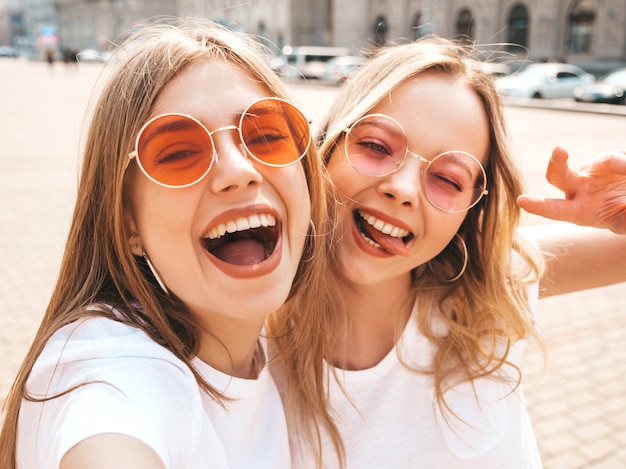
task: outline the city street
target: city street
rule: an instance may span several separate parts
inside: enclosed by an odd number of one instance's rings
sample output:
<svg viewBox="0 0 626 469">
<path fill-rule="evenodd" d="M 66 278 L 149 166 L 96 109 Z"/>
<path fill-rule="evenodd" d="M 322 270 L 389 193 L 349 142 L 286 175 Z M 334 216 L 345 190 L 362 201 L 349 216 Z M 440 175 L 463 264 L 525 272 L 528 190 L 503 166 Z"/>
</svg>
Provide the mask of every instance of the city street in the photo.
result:
<svg viewBox="0 0 626 469">
<path fill-rule="evenodd" d="M 49 64 L 18 59 L 0 59 L 0 316 L 0 404 L 5 397 L 44 312 L 55 281 L 73 205 L 84 122 L 83 117 L 101 66 L 89 63 L 67 66 L 62 63 Z M 609 469 L 626 467 L 626 292 L 626 284 L 541 300 L 539 313 L 548 351 L 547 367 L 539 369 L 539 349 L 531 347 L 526 358 L 525 393 L 546 469 Z M 618 115 L 565 111 L 506 105 L 505 112 L 512 140 L 531 193 L 542 195 L 558 195 L 544 179 L 544 171 L 553 146 L 559 145 L 569 149 L 573 167 L 606 149 L 626 146 L 626 116 Z M 298 83 L 290 86 L 294 100 L 314 122 L 318 122 L 339 88 Z M 551 223 L 527 215 L 523 224 Z"/>
</svg>

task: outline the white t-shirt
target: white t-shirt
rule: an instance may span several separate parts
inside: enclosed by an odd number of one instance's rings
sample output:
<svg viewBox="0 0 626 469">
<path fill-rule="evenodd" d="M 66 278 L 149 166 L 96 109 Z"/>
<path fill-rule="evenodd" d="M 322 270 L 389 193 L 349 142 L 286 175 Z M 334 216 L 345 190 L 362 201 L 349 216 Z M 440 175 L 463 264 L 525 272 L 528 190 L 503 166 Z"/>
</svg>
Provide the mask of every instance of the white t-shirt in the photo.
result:
<svg viewBox="0 0 626 469">
<path fill-rule="evenodd" d="M 207 381 L 233 399 L 224 409 L 201 390 L 189 368 L 166 349 L 157 344 L 139 329 L 106 318 L 90 318 L 64 327 L 55 333 L 38 359 L 28 381 L 28 390 L 37 395 L 52 395 L 78 384 L 92 382 L 61 397 L 42 402 L 23 401 L 18 422 L 17 465 L 19 469 L 57 469 L 64 454 L 77 443 L 91 436 L 104 433 L 120 433 L 135 437 L 149 445 L 159 456 L 167 469 L 216 468 L 288 468 L 290 457 L 284 412 L 278 392 L 268 370 L 264 369 L 256 380 L 239 379 L 221 373 L 196 358 L 193 364 Z"/>
<path fill-rule="evenodd" d="M 458 417 L 450 414 L 446 421 L 434 399 L 434 383 L 432 375 L 412 372 L 401 363 L 398 357 L 399 352 L 404 362 L 430 370 L 435 350 L 435 345 L 420 333 L 415 320 L 417 304 L 400 340 L 384 359 L 372 368 L 358 371 L 336 370 L 348 397 L 342 391 L 334 379 L 330 379 L 330 405 L 344 441 L 348 469 L 386 468 L 483 469 L 533 469 L 541 467 L 540 457 L 529 418 L 525 408 L 521 386 L 513 391 L 511 383 L 485 378 L 462 384 L 446 394 L 447 403 Z M 307 449 L 298 448 L 298 439 L 292 438 L 294 467 L 315 468 L 315 463 Z M 324 467 L 337 468 L 337 461 L 330 438 L 323 434 Z M 513 345 L 507 358 L 519 367 L 526 341 L 521 341 Z M 536 307 L 538 294 L 536 286 L 529 290 L 532 308 Z M 505 366 L 502 371 L 517 379 L 517 373 Z"/>
</svg>

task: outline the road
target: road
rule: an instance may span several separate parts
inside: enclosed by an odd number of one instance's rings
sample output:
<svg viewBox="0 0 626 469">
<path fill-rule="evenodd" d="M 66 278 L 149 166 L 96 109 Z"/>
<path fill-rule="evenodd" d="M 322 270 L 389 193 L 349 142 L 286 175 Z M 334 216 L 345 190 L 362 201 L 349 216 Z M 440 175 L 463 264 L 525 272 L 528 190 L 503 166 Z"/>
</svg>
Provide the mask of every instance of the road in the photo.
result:
<svg viewBox="0 0 626 469">
<path fill-rule="evenodd" d="M 14 60 L 0 60 L 0 199 L 2 214 L 0 224 L 0 403 L 5 396 L 45 309 L 56 276 L 73 204 L 84 113 L 100 69 L 99 65 L 85 63 L 73 68 Z M 547 369 L 528 374 L 526 394 L 546 469 L 607 468 L 626 467 L 626 349 L 626 283 L 540 301 L 540 318 L 550 353 Z M 605 149 L 625 145 L 626 117 L 506 106 L 505 113 L 516 153 L 532 193 L 546 195 L 555 193 L 544 180 L 543 172 L 553 146 L 557 144 L 569 149 L 574 166 Z M 290 84 L 294 99 L 313 120 L 319 122 L 325 108 L 338 92 L 337 88 Z M 527 360 L 529 368 L 536 363 L 536 351 L 530 350 Z M 525 225 L 541 221 L 527 216 Z"/>
</svg>

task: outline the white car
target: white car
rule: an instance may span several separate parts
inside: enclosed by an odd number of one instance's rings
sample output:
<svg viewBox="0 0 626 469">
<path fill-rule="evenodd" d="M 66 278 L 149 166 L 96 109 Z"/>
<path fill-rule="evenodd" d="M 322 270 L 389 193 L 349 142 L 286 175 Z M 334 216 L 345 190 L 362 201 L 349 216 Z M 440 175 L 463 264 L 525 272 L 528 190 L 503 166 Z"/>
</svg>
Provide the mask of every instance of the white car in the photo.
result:
<svg viewBox="0 0 626 469">
<path fill-rule="evenodd" d="M 334 83 L 342 83 L 354 74 L 355 71 L 368 60 L 362 56 L 339 56 L 328 61 L 326 65 L 324 76 L 324 80 Z"/>
<path fill-rule="evenodd" d="M 495 79 L 495 84 L 498 92 L 501 96 L 510 97 L 551 98 L 573 98 L 574 89 L 581 85 L 594 82 L 596 78 L 576 65 L 562 63 L 539 63 L 530 65 L 519 72 L 512 75 Z"/>
<path fill-rule="evenodd" d="M 103 62 L 104 60 L 102 54 L 98 51 L 91 48 L 81 50 L 77 54 L 77 58 L 78 62 Z"/>
</svg>

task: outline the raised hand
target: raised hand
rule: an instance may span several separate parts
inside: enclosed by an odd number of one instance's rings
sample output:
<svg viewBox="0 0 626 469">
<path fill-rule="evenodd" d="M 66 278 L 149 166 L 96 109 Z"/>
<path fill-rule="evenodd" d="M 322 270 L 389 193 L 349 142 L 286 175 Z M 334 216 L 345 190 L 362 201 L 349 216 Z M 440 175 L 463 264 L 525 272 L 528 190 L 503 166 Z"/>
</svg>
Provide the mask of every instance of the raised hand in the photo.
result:
<svg viewBox="0 0 626 469">
<path fill-rule="evenodd" d="M 525 194 L 517 198 L 520 207 L 530 213 L 551 219 L 569 222 L 585 226 L 608 229 L 619 234 L 626 234 L 626 150 L 616 150 L 608 151 L 589 161 L 577 171 L 570 168 L 568 164 L 568 152 L 560 147 L 556 147 L 548 164 L 545 179 L 564 193 L 565 199 L 540 198 Z"/>
</svg>

